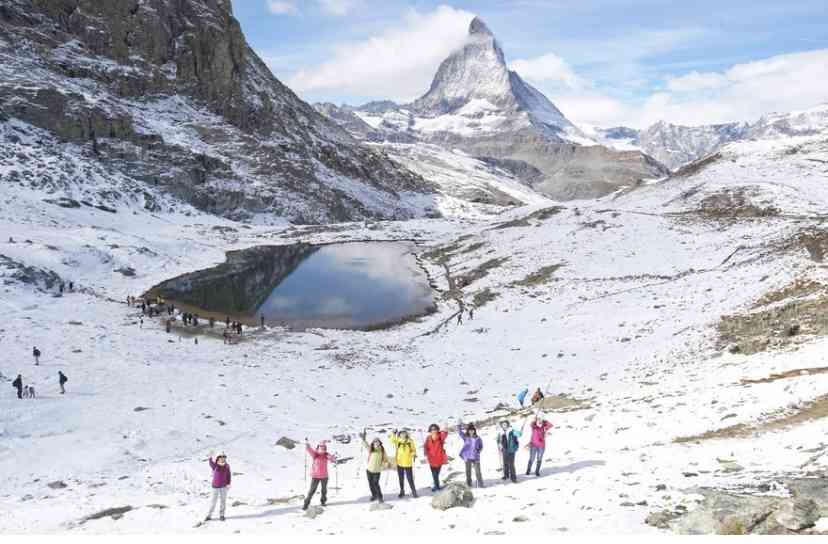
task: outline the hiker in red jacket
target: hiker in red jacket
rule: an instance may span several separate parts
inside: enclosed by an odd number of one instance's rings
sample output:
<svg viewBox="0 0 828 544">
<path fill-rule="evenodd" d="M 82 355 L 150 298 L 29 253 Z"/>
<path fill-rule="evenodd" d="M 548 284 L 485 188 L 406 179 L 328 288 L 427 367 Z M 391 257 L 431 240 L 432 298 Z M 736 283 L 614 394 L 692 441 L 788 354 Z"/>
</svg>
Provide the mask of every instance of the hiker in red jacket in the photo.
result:
<svg viewBox="0 0 828 544">
<path fill-rule="evenodd" d="M 429 427 L 429 433 L 425 441 L 424 446 L 425 455 L 430 465 L 433 481 L 432 493 L 441 489 L 439 477 L 442 466 L 448 463 L 447 455 L 445 451 L 445 442 L 448 434 L 447 431 L 441 431 L 438 425 L 432 423 Z"/>
<path fill-rule="evenodd" d="M 529 446 L 530 452 L 530 456 L 526 472 L 527 477 L 530 474 L 533 462 L 537 459 L 536 464 L 535 475 L 540 477 L 540 469 L 545 449 L 545 441 L 546 433 L 552 426 L 552 424 L 539 416 L 531 423 L 531 438 Z"/>
<path fill-rule="evenodd" d="M 328 468 L 328 461 L 336 462 L 336 457 L 328 453 L 325 442 L 320 443 L 316 449 L 312 448 L 307 441 L 305 445 L 308 454 L 312 459 L 311 480 L 311 486 L 303 504 L 303 510 L 307 510 L 314 495 L 321 482 L 321 505 L 325 507 L 327 500 Z"/>
</svg>

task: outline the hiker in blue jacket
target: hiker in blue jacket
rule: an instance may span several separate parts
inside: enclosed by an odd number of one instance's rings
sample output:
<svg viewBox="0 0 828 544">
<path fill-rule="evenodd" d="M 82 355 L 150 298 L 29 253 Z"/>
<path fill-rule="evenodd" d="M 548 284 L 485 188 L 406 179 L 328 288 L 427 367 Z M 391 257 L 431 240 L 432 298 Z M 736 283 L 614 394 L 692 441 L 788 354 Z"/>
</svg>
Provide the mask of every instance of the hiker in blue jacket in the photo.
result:
<svg viewBox="0 0 828 544">
<path fill-rule="evenodd" d="M 517 394 L 517 398 L 519 402 L 521 407 L 524 407 L 524 402 L 526 397 L 528 393 L 528 388 L 525 388 Z"/>
<path fill-rule="evenodd" d="M 503 480 L 509 479 L 516 484 L 517 480 L 515 462 L 515 457 L 519 447 L 519 439 L 523 431 L 513 429 L 507 420 L 503 420 L 500 424 L 501 429 L 497 436 L 497 442 L 499 451 L 501 452 L 503 464 Z"/>
</svg>

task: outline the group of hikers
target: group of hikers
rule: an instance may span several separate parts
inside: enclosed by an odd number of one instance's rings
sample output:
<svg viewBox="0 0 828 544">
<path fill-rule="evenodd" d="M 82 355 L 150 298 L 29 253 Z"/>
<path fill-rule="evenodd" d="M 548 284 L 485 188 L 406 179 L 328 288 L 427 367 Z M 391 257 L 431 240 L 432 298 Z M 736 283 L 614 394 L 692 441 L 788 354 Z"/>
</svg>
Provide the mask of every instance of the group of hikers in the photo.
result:
<svg viewBox="0 0 828 544">
<path fill-rule="evenodd" d="M 12 381 L 12 385 L 16 390 L 18 399 L 25 399 L 27 398 L 32 399 L 36 398 L 36 392 L 34 386 L 30 385 L 25 385 L 24 383 L 22 374 L 18 374 L 15 380 Z M 65 385 L 68 380 L 67 376 L 60 370 L 58 373 L 58 381 L 61 394 L 65 394 Z"/>
<path fill-rule="evenodd" d="M 399 484 L 399 499 L 406 497 L 406 482 L 413 498 L 418 497 L 414 476 L 414 468 L 418 450 L 417 444 L 407 430 L 393 430 L 388 439 L 395 450 L 393 455 L 388 454 L 381 439 L 377 437 L 368 442 L 366 429 L 360 435 L 362 446 L 365 451 L 366 475 L 371 502 L 385 502 L 380 480 L 382 473 L 387 470 L 396 471 Z M 325 507 L 328 498 L 329 462 L 335 465 L 345 460 L 339 460 L 336 455 L 328 451 L 326 440 L 313 447 L 305 438 L 305 451 L 311 462 L 310 474 L 311 480 L 310 487 L 304 499 L 302 509 L 307 510 L 317 491 L 321 491 L 320 504 Z M 472 487 L 472 474 L 479 488 L 485 487 L 481 465 L 481 453 L 485 445 L 474 424 L 458 423 L 457 433 L 462 443 L 459 455 L 465 466 L 466 485 Z M 517 483 L 516 457 L 520 447 L 520 439 L 531 416 L 525 419 L 520 429 L 513 428 L 508 420 L 500 421 L 496 442 L 501 462 L 501 479 Z M 445 426 L 442 430 L 438 424 L 430 424 L 426 438 L 421 445 L 432 476 L 432 494 L 442 490 L 440 475 L 442 468 L 450 461 L 445 449 L 449 434 Z M 209 464 L 212 471 L 212 498 L 209 511 L 205 521 L 211 520 L 216 504 L 220 502 L 220 520 L 225 521 L 227 489 L 230 485 L 231 475 L 226 454 L 221 454 L 214 459 L 210 455 Z M 537 413 L 530 423 L 531 436 L 525 447 L 530 451 L 525 474 L 539 476 L 546 444 L 546 434 L 553 425 Z"/>
<path fill-rule="evenodd" d="M 176 313 L 180 316 L 183 326 L 189 326 L 198 327 L 202 318 L 197 314 L 180 310 L 173 303 L 167 303 L 160 298 L 152 299 L 139 298 L 132 296 L 127 296 L 126 303 L 130 306 L 141 304 L 142 316 L 161 316 L 164 312 L 168 317 L 165 322 L 165 329 L 168 334 L 172 331 L 172 324 L 176 319 Z M 223 339 L 225 344 L 234 344 L 234 337 L 243 337 L 243 324 L 237 321 L 233 321 L 227 316 L 224 323 Z M 210 315 L 207 319 L 210 329 L 215 328 L 216 320 Z M 143 317 L 139 318 L 140 327 L 143 328 Z M 264 328 L 264 317 L 262 317 L 262 325 Z"/>
</svg>

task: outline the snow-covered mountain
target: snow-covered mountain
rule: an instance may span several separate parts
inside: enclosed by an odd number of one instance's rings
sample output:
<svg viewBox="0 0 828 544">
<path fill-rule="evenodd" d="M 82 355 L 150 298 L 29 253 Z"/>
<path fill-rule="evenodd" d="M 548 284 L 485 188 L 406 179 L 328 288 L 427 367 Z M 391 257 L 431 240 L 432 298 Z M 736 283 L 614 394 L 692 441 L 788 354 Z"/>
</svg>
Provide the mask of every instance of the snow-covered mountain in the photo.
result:
<svg viewBox="0 0 828 544">
<path fill-rule="evenodd" d="M 597 196 L 613 191 L 619 187 L 633 185 L 646 178 L 658 178 L 667 172 L 665 168 L 638 150 L 620 151 L 599 145 L 571 122 L 541 93 L 508 68 L 504 54 L 495 36 L 481 19 L 473 18 L 466 43 L 441 63 L 427 93 L 410 104 L 399 105 L 386 101 L 371 103 L 361 107 L 317 105 L 318 110 L 340 124 L 358 138 L 387 142 L 422 142 L 441 146 L 446 149 L 460 149 L 471 156 L 524 163 L 523 171 L 540 171 L 543 176 L 523 179 L 535 190 L 548 196 L 564 199 Z M 355 121 L 354 117 L 361 119 L 372 131 Z"/>
<path fill-rule="evenodd" d="M 159 195 L 172 196 L 172 201 L 229 217 L 270 221 L 286 218 L 298 222 L 321 222 L 368 217 L 403 219 L 433 213 L 433 187 L 376 149 L 369 149 L 311 107 L 278 81 L 246 42 L 228 0 L 52 0 L 6 0 L 0 8 L 0 120 L 13 143 L 27 140 L 34 162 L 27 167 L 40 173 L 33 182 L 70 201 L 86 201 L 114 208 L 164 201 Z M 111 170 L 113 179 L 125 179 L 122 187 L 93 188 L 76 172 L 66 172 L 59 156 L 70 156 L 84 170 Z M 17 169 L 0 172 L 6 182 Z"/>
<path fill-rule="evenodd" d="M 617 127 L 606 129 L 591 127 L 581 127 L 584 132 L 604 144 L 620 149 L 639 149 L 655 158 L 660 162 L 674 170 L 685 164 L 714 153 L 726 144 L 738 141 L 811 135 L 818 134 L 828 128 L 828 104 L 823 104 L 813 108 L 786 113 L 776 113 L 765 115 L 754 123 L 738 122 L 711 125 L 689 126 L 677 125 L 660 121 L 643 130 L 638 130 L 627 127 Z"/>
</svg>

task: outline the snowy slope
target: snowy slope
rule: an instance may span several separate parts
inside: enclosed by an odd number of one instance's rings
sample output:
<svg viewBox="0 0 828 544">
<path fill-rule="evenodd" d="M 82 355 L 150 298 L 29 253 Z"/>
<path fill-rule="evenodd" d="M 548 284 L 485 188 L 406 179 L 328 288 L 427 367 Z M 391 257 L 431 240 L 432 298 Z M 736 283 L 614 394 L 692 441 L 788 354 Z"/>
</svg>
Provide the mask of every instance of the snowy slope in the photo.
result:
<svg viewBox="0 0 828 544">
<path fill-rule="evenodd" d="M 657 533 L 643 521 L 651 510 L 697 507 L 695 486 L 738 488 L 774 483 L 779 477 L 828 467 L 825 455 L 800 469 L 823 445 L 828 423 L 820 415 L 776 423 L 809 411 L 828 386 L 828 374 L 823 373 L 826 338 L 807 327 L 808 304 L 825 300 L 828 275 L 820 251 L 828 251 L 824 228 L 828 180 L 825 138 L 813 136 L 783 141 L 739 143 L 725 148 L 721 157 L 673 178 L 593 201 L 558 207 L 542 202 L 497 216 L 281 228 L 245 225 L 183 209 L 155 213 L 133 204 L 114 214 L 87 206 L 71 209 L 42 203 L 49 190 L 15 183 L 0 185 L 0 253 L 10 261 L 55 272 L 80 288 L 59 298 L 18 282 L 3 263 L 0 371 L 6 392 L 0 396 L 0 477 L 5 483 L 0 499 L 0 531 L 86 533 L 188 531 L 206 513 L 209 487 L 206 459 L 211 451 L 224 451 L 234 472 L 227 523 L 212 523 L 197 531 L 211 533 L 288 531 L 292 534 L 398 534 L 401 525 L 429 535 L 452 525 L 458 534 L 532 535 L 540 532 Z M 120 302 L 164 279 L 222 261 L 224 251 L 257 244 L 342 241 L 352 239 L 417 239 L 419 257 L 440 292 L 438 313 L 392 329 L 375 332 L 251 330 L 240 345 L 227 346 L 216 335 L 166 334 L 157 319 L 138 325 L 138 313 Z M 454 423 L 458 418 L 480 422 L 485 443 L 482 467 L 488 484 L 471 508 L 438 512 L 430 507 L 427 466 L 415 465 L 422 498 L 397 500 L 394 474 L 382 478 L 391 511 L 370 512 L 362 456 L 354 438 L 363 428 L 384 438 L 390 428 L 409 426 L 419 442 L 428 423 Z M 500 484 L 491 421 L 507 415 L 496 404 L 515 405 L 514 394 L 524 386 L 544 388 L 553 400 L 545 415 L 552 423 L 541 478 L 521 476 L 519 484 Z M 329 505 L 315 521 L 302 517 L 297 496 L 305 491 L 303 451 L 274 445 L 280 437 L 315 441 L 348 435 L 350 443 L 332 442 L 332 448 L 348 460 L 333 471 Z M 804 330 L 794 337 L 769 329 L 770 347 L 751 354 L 731 352 L 718 335 L 725 318 L 777 310 L 799 303 Z M 39 400 L 17 401 L 7 382 L 19 372 L 40 391 Z M 134 506 L 119 519 L 80 520 L 105 508 Z M 452 434 L 447 450 L 453 458 L 443 476 L 460 471 L 458 438 Z M 458 299 L 477 308 L 473 320 L 457 325 Z M 721 194 L 742 195 L 739 207 L 714 208 Z M 58 369 L 70 376 L 67 395 L 56 394 Z M 726 431 L 709 439 L 704 434 L 740 424 L 751 432 Z M 41 367 L 30 364 L 33 344 L 43 351 Z M 113 271 L 127 266 L 136 270 L 133 278 Z M 526 451 L 519 451 L 518 470 L 525 468 Z M 792 285 L 822 285 L 800 293 Z M 785 371 L 787 376 L 743 385 Z M 67 484 L 60 490 L 46 486 L 57 479 Z"/>
</svg>

